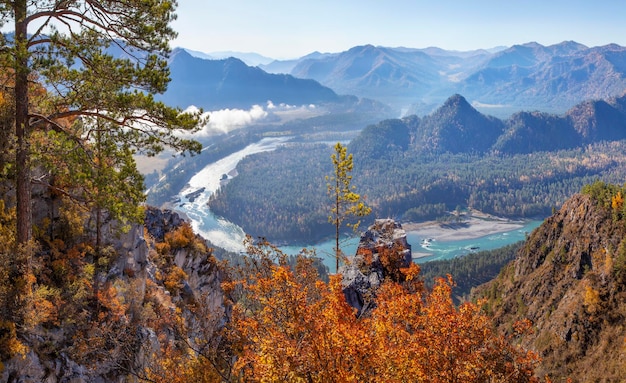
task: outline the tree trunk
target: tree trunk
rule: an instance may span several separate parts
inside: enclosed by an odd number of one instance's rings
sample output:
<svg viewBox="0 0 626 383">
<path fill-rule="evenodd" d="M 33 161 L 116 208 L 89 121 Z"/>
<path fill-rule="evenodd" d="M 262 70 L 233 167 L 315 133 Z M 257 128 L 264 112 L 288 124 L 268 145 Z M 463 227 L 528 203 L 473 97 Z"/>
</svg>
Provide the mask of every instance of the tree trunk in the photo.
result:
<svg viewBox="0 0 626 383">
<path fill-rule="evenodd" d="M 16 105 L 15 114 L 15 130 L 17 143 L 16 154 L 16 163 L 17 237 L 18 244 L 23 244 L 29 241 L 32 235 L 31 186 L 30 150 L 29 136 L 28 105 L 28 78 L 29 74 L 28 59 L 28 42 L 26 18 L 27 14 L 27 4 L 25 0 L 18 0 L 14 2 L 15 22 L 15 98 Z"/>
<path fill-rule="evenodd" d="M 339 177 L 337 174 L 336 179 L 336 185 L 335 206 L 336 212 L 335 217 L 336 239 L 335 255 L 336 259 L 336 268 L 335 273 L 338 273 L 339 266 L 340 250 L 339 244 L 340 226 L 341 223 L 340 218 L 340 194 L 339 190 L 340 184 Z"/>
</svg>

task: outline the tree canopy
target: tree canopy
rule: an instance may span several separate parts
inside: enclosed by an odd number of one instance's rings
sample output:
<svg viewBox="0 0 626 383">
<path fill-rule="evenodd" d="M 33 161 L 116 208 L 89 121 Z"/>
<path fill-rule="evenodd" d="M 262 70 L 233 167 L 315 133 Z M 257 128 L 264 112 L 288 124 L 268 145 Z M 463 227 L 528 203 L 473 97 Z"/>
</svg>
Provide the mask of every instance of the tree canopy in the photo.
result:
<svg viewBox="0 0 626 383">
<path fill-rule="evenodd" d="M 418 382 L 511 382 L 540 382 L 532 373 L 539 360 L 538 355 L 515 345 L 516 338 L 528 329 L 529 323 L 522 321 L 515 325 L 512 337 L 504 337 L 494 332 L 488 318 L 481 312 L 480 304 L 466 303 L 455 307 L 451 297 L 452 279 L 439 278 L 432 290 L 425 289 L 419 274 L 419 266 L 413 263 L 410 267 L 397 270 L 402 278 L 385 280 L 376 294 L 376 306 L 367 316 L 357 317 L 356 310 L 347 304 L 341 285 L 341 275 L 331 276 L 329 283 L 319 281 L 308 257 L 300 256 L 294 268 L 286 264 L 284 254 L 265 242 L 247 248 L 251 256 L 244 270 L 222 285 L 233 301 L 233 311 L 228 333 L 237 357 L 230 375 L 243 381 L 341 382 L 354 381 L 381 382 L 411 381 Z"/>
</svg>

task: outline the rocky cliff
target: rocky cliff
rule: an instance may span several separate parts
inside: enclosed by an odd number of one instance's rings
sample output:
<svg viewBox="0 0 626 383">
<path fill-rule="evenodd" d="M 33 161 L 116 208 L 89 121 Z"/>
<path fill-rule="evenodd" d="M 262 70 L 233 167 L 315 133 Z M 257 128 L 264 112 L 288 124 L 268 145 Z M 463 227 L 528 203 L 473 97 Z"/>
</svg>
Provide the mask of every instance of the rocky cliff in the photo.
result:
<svg viewBox="0 0 626 383">
<path fill-rule="evenodd" d="M 184 340 L 198 346 L 205 346 L 214 341 L 213 334 L 224 322 L 227 315 L 221 285 L 222 273 L 203 239 L 193 233 L 190 227 L 174 212 L 148 208 L 144 225 L 134 225 L 125 233 L 117 230 L 115 222 L 109 221 L 103 226 L 107 245 L 98 256 L 86 252 L 82 268 L 96 269 L 93 278 L 85 280 L 89 287 L 83 294 L 87 297 L 80 301 L 76 296 L 61 295 L 58 318 L 53 321 L 43 321 L 30 329 L 21 331 L 20 338 L 29 351 L 24 355 L 16 355 L 11 359 L 0 364 L 0 382 L 43 382 L 47 383 L 68 382 L 135 382 L 150 369 L 159 369 L 159 359 L 165 343 Z M 77 321 L 75 310 L 82 310 L 81 321 Z M 46 250 L 37 255 L 45 262 Z"/>
<path fill-rule="evenodd" d="M 534 231 L 518 253 L 514 262 L 505 267 L 498 278 L 474 290 L 474 296 L 487 298 L 486 309 L 494 316 L 497 326 L 504 332 L 508 332 L 516 320 L 527 318 L 532 321 L 535 331 L 523 338 L 522 345 L 538 351 L 543 360 L 539 375 L 545 373 L 557 378 L 571 377 L 574 382 L 617 382 L 626 377 L 626 330 L 624 326 L 626 314 L 626 226 L 623 217 L 621 194 L 608 197 L 607 204 L 588 194 L 578 194 L 568 200 L 563 207 Z"/>
</svg>

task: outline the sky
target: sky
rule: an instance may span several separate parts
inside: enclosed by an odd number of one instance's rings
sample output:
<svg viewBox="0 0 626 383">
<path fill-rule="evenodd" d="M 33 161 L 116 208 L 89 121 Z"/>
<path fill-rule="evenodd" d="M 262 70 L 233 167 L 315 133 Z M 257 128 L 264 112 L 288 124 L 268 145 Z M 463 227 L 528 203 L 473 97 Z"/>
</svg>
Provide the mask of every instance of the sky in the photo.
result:
<svg viewBox="0 0 626 383">
<path fill-rule="evenodd" d="M 572 40 L 591 47 L 615 43 L 626 46 L 626 2 L 622 0 L 428 0 L 182 0 L 178 0 L 178 18 L 172 25 L 179 35 L 172 43 L 172 47 L 182 47 L 207 53 L 222 51 L 255 52 L 274 59 L 298 58 L 312 52 L 341 52 L 355 46 L 368 44 L 392 47 L 424 48 L 434 46 L 445 49 L 462 51 L 535 42 L 546 45 Z"/>
</svg>

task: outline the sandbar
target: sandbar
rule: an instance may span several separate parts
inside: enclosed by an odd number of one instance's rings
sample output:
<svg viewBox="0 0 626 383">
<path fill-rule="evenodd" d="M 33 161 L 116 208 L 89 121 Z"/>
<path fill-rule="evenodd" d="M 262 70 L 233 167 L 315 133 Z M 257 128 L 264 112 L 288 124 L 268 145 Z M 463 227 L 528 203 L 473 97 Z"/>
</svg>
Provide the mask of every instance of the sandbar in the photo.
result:
<svg viewBox="0 0 626 383">
<path fill-rule="evenodd" d="M 402 223 L 403 229 L 408 233 L 412 233 L 424 239 L 431 239 L 442 242 L 474 239 L 493 234 L 511 231 L 522 228 L 525 223 L 524 221 L 514 220 L 493 216 L 475 211 L 461 216 L 458 222 L 452 220 L 448 222 L 429 221 L 418 223 Z"/>
</svg>

